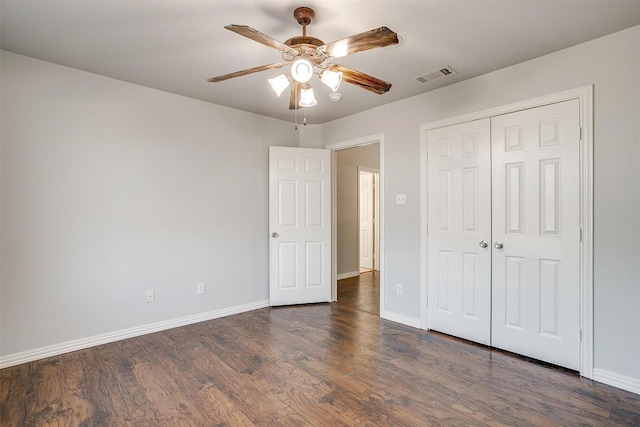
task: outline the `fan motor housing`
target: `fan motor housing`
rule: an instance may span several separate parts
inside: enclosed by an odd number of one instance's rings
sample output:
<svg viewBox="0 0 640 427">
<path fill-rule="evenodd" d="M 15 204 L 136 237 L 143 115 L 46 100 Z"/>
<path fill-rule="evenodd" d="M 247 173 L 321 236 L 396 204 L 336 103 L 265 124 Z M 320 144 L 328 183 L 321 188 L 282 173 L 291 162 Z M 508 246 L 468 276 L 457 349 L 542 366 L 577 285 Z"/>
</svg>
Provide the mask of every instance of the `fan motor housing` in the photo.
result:
<svg viewBox="0 0 640 427">
<path fill-rule="evenodd" d="M 292 47 L 303 44 L 312 45 L 317 47 L 322 46 L 325 44 L 322 40 L 309 36 L 295 36 L 285 41 L 284 44 Z"/>
</svg>

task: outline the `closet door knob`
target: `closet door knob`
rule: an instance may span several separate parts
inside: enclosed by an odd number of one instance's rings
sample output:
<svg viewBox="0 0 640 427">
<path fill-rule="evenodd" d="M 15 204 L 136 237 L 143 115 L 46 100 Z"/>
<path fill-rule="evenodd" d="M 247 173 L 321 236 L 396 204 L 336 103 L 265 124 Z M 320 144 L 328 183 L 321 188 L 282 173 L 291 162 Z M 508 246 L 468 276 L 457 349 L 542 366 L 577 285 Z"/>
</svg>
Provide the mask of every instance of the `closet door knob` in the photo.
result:
<svg viewBox="0 0 640 427">
<path fill-rule="evenodd" d="M 272 232 L 271 235 L 273 238 L 276 238 L 280 235 L 276 232 Z"/>
<path fill-rule="evenodd" d="M 483 240 L 479 242 L 479 246 L 482 248 L 487 248 L 488 246 L 488 242 Z"/>
<path fill-rule="evenodd" d="M 495 248 L 498 249 L 502 249 L 504 246 L 502 242 L 498 241 L 496 241 L 494 245 Z"/>
</svg>

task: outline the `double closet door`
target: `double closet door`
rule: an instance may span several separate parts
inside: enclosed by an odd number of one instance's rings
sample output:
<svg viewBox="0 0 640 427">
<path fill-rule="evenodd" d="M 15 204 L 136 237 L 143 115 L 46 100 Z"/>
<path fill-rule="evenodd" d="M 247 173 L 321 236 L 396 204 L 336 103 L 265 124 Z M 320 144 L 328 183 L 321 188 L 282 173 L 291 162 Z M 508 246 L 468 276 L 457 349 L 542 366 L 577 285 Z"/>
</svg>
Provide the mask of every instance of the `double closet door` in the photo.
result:
<svg viewBox="0 0 640 427">
<path fill-rule="evenodd" d="M 576 370 L 580 369 L 580 271 L 579 148 L 580 133 L 578 100 L 568 101 L 429 131 L 427 135 L 428 155 L 428 262 L 428 328 Z"/>
</svg>

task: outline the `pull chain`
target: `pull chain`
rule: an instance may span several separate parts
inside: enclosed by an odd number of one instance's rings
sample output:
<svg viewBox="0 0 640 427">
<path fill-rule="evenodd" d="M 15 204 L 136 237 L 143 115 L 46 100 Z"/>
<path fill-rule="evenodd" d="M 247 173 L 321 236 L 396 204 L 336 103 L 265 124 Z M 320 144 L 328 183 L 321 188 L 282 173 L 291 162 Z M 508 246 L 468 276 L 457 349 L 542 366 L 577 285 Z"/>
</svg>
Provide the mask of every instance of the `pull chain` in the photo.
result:
<svg viewBox="0 0 640 427">
<path fill-rule="evenodd" d="M 294 130 L 298 130 L 297 118 L 298 104 L 298 98 L 297 100 L 298 91 L 294 88 L 291 89 L 295 91 L 294 95 L 295 101 L 294 115 L 295 117 Z"/>
</svg>

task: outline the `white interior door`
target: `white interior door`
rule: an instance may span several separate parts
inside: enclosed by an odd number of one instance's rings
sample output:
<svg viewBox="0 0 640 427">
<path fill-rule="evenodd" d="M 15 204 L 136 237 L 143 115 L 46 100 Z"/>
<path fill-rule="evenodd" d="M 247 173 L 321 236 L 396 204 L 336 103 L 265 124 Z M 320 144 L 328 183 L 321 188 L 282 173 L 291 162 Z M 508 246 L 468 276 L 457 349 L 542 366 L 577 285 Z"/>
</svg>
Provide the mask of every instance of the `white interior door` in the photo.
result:
<svg viewBox="0 0 640 427">
<path fill-rule="evenodd" d="M 322 302 L 329 302 L 331 298 L 331 150 L 284 147 L 269 147 L 269 207 L 270 245 L 270 305 L 283 305 Z"/>
<path fill-rule="evenodd" d="M 358 207 L 359 223 L 359 260 L 360 272 L 374 269 L 374 192 L 373 188 L 374 184 L 373 173 L 363 171 L 359 171 L 359 203 Z"/>
<path fill-rule="evenodd" d="M 490 120 L 485 119 L 428 131 L 427 135 L 428 155 L 428 291 L 428 322 L 429 328 L 484 344 L 490 345 L 491 305 L 491 210 Z"/>
<path fill-rule="evenodd" d="M 580 324 L 579 249 L 580 241 L 579 180 L 579 102 L 573 100 L 492 118 L 493 242 L 493 310 L 492 345 L 497 347 L 576 370 L 580 368 Z"/>
</svg>

